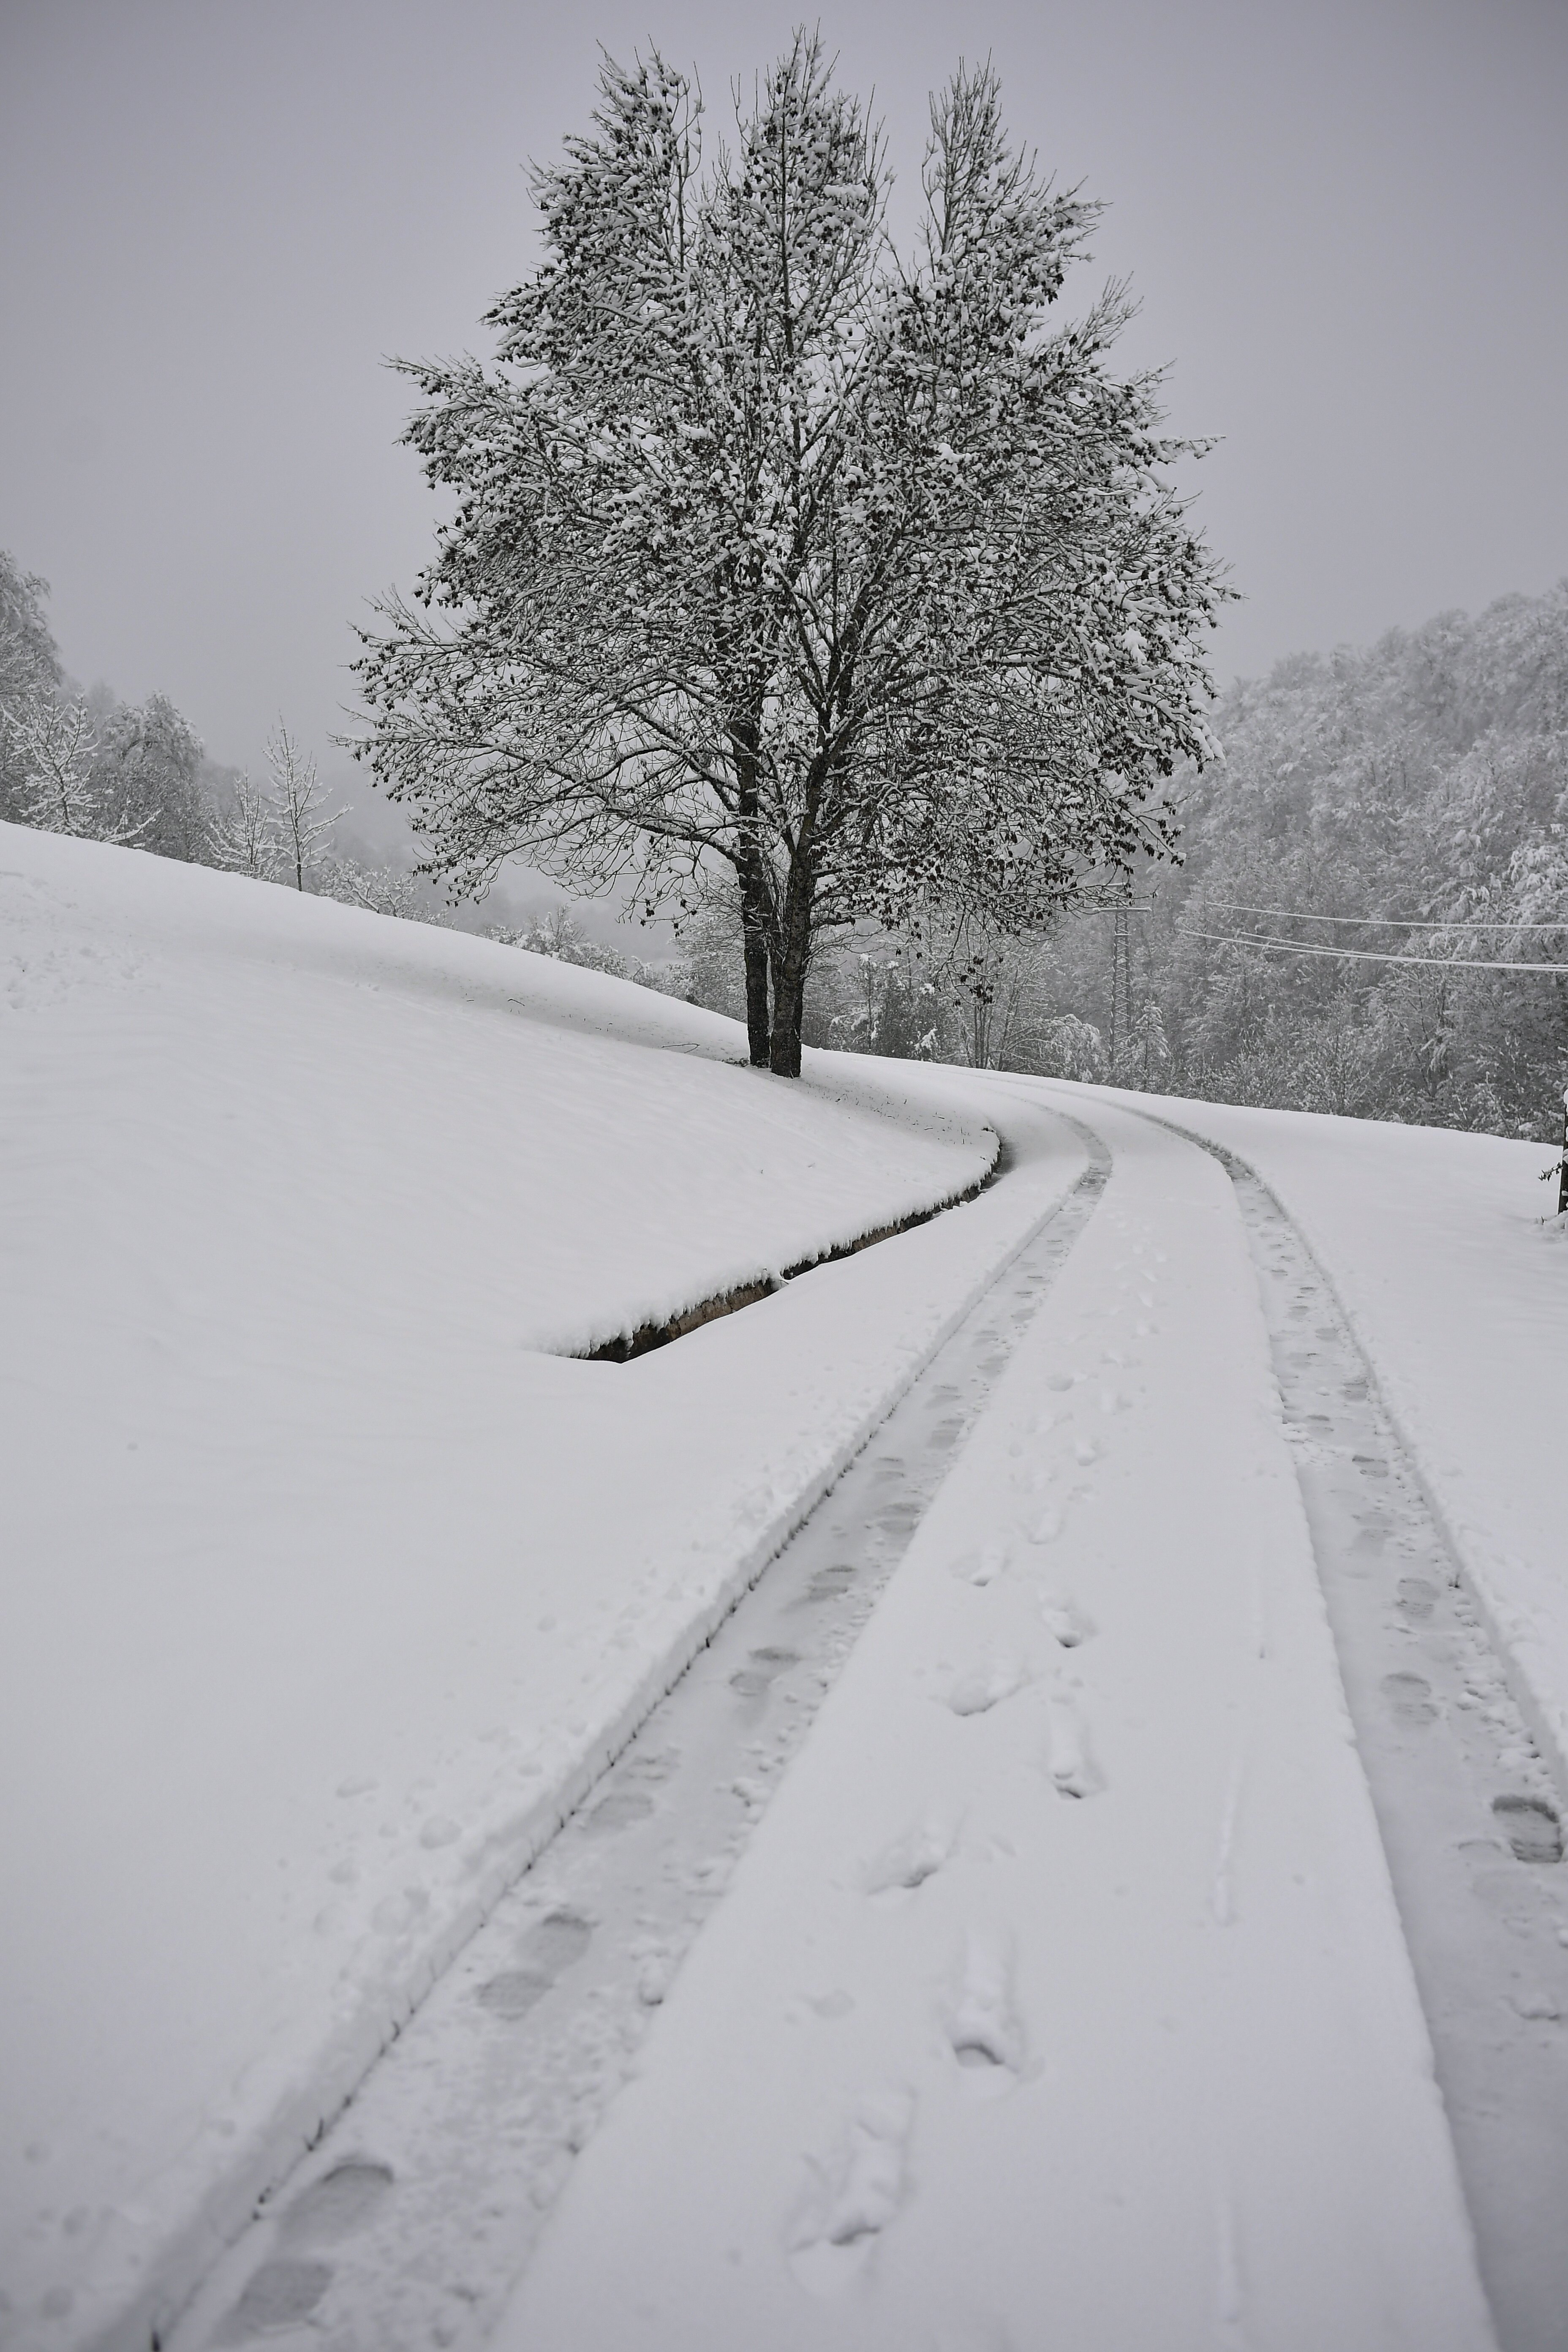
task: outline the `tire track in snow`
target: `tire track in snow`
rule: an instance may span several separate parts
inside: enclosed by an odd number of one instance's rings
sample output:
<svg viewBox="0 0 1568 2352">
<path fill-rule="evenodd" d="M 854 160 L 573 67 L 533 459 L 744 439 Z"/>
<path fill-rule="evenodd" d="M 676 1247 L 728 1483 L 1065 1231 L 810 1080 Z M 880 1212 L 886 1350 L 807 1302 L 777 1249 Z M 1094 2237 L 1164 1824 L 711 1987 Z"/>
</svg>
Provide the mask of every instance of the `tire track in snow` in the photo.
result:
<svg viewBox="0 0 1568 2352">
<path fill-rule="evenodd" d="M 1423 2013 L 1349 1717 L 1270 1368 L 1253 1265 L 1226 1173 L 1211 1157 L 1109 1105 L 1092 1115 L 1116 1150 L 1106 1197 L 933 1506 L 681 1975 L 629 2090 L 586 2151 L 494 2339 L 498 2347 L 748 2345 L 775 2352 L 902 2352 L 929 2345 L 1154 2347 L 1497 2352 Z"/>
<path fill-rule="evenodd" d="M 1459 1564 L 1426 1498 L 1417 1466 L 1381 1400 L 1374 1374 L 1301 1232 L 1250 1164 L 1173 1121 L 1135 1113 L 1218 1159 L 1231 1179 L 1251 1248 L 1281 1402 L 1351 1713 L 1420 1994 L 1502 2352 L 1563 2352 L 1568 2297 L 1568 1882 L 1559 1792 L 1509 1687 L 1504 1664 L 1464 1585 Z M 1229 1902 L 1224 1852 L 1216 1872 L 1216 1901 Z"/>
<path fill-rule="evenodd" d="M 416 2352 L 482 2343 L 522 2268 L 571 2164 L 626 2076 L 647 2025 L 943 1477 L 1101 1195 L 1110 1155 L 1079 1118 L 1064 1117 L 1090 1151 L 1091 1168 L 1005 1267 L 821 1503 L 417 2009 L 321 2141 L 221 2259 L 161 2350 L 184 2352 L 265 2342 L 275 2352 Z"/>
</svg>

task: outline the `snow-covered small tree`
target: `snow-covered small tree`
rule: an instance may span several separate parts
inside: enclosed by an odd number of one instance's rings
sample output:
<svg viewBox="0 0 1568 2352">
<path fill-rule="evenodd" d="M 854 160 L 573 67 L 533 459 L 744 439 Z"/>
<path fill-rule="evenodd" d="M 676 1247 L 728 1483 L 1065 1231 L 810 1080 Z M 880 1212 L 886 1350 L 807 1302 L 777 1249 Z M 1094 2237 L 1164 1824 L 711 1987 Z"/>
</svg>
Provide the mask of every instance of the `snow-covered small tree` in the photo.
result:
<svg viewBox="0 0 1568 2352">
<path fill-rule="evenodd" d="M 39 694 L 7 707 L 3 718 L 20 780 L 19 814 L 24 823 L 51 831 L 85 837 L 98 837 L 102 805 L 91 773 L 99 743 L 92 720 L 83 700 L 58 701 L 50 694 Z"/>
<path fill-rule="evenodd" d="M 1145 999 L 1117 1054 L 1112 1074 L 1117 1082 L 1144 1091 L 1152 1091 L 1172 1058 L 1159 1002 L 1151 995 Z"/>
<path fill-rule="evenodd" d="M 234 781 L 231 804 L 213 823 L 213 844 L 216 861 L 220 866 L 258 879 L 276 879 L 281 867 L 282 847 L 278 830 L 278 812 L 271 795 L 254 782 L 247 772 L 240 772 Z"/>
<path fill-rule="evenodd" d="M 1045 1030 L 1037 1066 L 1044 1074 L 1081 1081 L 1093 1081 L 1100 1076 L 1102 1069 L 1102 1044 L 1100 1030 L 1069 1013 L 1052 1019 Z"/>
<path fill-rule="evenodd" d="M 48 830 L 123 845 L 139 845 L 153 821 L 149 813 L 122 809 L 102 783 L 100 735 L 84 699 L 63 700 L 42 695 L 1 714 L 20 780 L 16 800 L 22 822 Z"/>
<path fill-rule="evenodd" d="M 301 893 L 321 863 L 321 845 L 345 811 L 342 808 L 324 814 L 325 794 L 313 759 L 302 753 L 280 719 L 267 740 L 266 754 L 272 780 L 270 798 L 283 874 Z"/>
<path fill-rule="evenodd" d="M 324 896 L 378 913 L 405 919 L 442 922 L 447 917 L 438 913 L 420 913 L 416 876 L 387 865 L 371 868 L 352 856 L 338 856 L 320 861 L 317 867 L 317 887 Z"/>
<path fill-rule="evenodd" d="M 1113 376 L 1107 355 L 1128 312 L 1113 294 L 1060 330 L 1047 317 L 1096 208 L 1052 187 L 1006 141 L 994 75 L 961 70 L 933 104 L 916 252 L 900 257 L 885 230 L 886 157 L 858 103 L 836 89 L 819 40 L 801 34 L 738 112 L 732 145 L 704 162 L 696 89 L 656 56 L 628 71 L 605 61 L 594 131 L 538 178 L 545 260 L 496 306 L 500 363 L 413 366 L 426 400 L 407 436 L 456 509 L 412 605 L 390 599 L 357 667 L 373 724 L 358 749 L 393 796 L 412 803 L 433 869 L 478 888 L 517 850 L 584 888 L 631 878 L 645 907 L 701 898 L 700 875 L 728 868 L 739 909 L 752 1058 L 795 1074 L 813 943 L 865 918 L 897 932 L 930 919 L 1036 928 L 1110 869 L 1170 843 L 1153 793 L 1178 757 L 1208 755 L 1202 640 L 1224 591 L 1163 471 L 1188 446 L 1161 436 L 1154 380 Z"/>
</svg>

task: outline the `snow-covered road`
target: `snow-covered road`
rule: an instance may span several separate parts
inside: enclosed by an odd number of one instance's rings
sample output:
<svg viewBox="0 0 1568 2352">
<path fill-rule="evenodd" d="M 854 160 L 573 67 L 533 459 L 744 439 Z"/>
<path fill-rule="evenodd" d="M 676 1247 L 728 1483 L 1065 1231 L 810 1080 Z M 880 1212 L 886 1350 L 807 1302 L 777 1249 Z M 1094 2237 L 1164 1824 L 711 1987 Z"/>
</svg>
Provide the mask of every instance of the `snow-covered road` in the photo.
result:
<svg viewBox="0 0 1568 2352">
<path fill-rule="evenodd" d="M 1093 1113 L 1116 1158 L 1105 1197 L 889 1589 L 670 1995 L 636 2075 L 578 2162 L 497 2342 L 511 2352 L 626 2347 L 1070 2346 L 1436 2351 L 1493 2342 L 1423 2013 L 1336 1663 L 1245 1230 L 1232 1184 L 1213 1156 L 1109 1104 Z"/>
<path fill-rule="evenodd" d="M 1115 1103 L 1056 1094 L 1092 1125 L 1110 1181 L 1046 1228 L 1052 1285 L 1003 1366 L 1004 1297 L 992 1294 L 475 1945 L 331 2135 L 216 2274 L 175 2341 L 180 2352 L 260 2335 L 285 2347 L 500 2344 L 507 2352 L 760 2347 L 1127 2347 L 1549 2352 L 1568 2280 L 1560 2244 L 1568 1916 L 1556 1886 L 1557 1797 L 1334 1300 L 1287 1215 L 1248 1172 Z M 983 1395 L 984 1406 L 883 1594 L 889 1491 L 900 1541 Z M 498 2329 L 497 2286 L 529 2263 Z M 1041 1279 L 1026 1253 L 1006 1280 Z"/>
</svg>

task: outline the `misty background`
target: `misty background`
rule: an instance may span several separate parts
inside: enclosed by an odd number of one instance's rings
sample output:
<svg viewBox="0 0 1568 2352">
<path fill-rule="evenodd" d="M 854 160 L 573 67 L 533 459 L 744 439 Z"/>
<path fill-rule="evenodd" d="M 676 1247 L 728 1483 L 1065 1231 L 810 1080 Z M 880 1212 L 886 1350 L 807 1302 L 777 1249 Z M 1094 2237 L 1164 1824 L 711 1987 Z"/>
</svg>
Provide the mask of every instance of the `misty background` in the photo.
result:
<svg viewBox="0 0 1568 2352">
<path fill-rule="evenodd" d="M 480 313 L 537 256 L 526 169 L 587 121 L 600 44 L 622 58 L 649 42 L 699 68 L 711 112 L 788 38 L 795 9 L 613 1 L 575 12 L 495 1 L 276 0 L 12 0 L 0 21 L 0 544 L 51 583 L 50 620 L 68 669 L 132 701 L 166 693 L 219 761 L 255 769 L 279 715 L 316 757 L 369 853 L 396 855 L 405 831 L 330 739 L 352 724 L 352 625 L 388 585 L 407 586 L 433 547 L 433 502 L 398 436 L 412 401 L 383 359 L 489 349 Z M 1539 595 L 1568 568 L 1568 477 L 1560 448 L 1568 334 L 1563 280 L 1568 241 L 1568 12 L 1558 0 L 1314 0 L 1314 4 L 890 5 L 850 0 L 820 20 L 846 85 L 874 95 L 907 202 L 914 192 L 929 93 L 963 55 L 994 57 L 1014 135 L 1110 208 L 1063 302 L 1079 308 L 1107 276 L 1130 278 L 1142 310 L 1118 351 L 1120 366 L 1171 364 L 1168 408 L 1175 430 L 1222 437 L 1185 486 L 1240 594 L 1216 642 L 1217 681 L 1515 592 Z"/>
</svg>

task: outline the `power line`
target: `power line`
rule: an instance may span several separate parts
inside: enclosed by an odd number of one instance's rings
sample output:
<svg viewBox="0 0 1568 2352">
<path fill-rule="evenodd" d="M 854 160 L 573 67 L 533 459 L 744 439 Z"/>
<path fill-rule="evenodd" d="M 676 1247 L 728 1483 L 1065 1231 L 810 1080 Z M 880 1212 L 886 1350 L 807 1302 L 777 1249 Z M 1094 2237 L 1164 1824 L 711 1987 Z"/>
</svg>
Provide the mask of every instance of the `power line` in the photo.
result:
<svg viewBox="0 0 1568 2352">
<path fill-rule="evenodd" d="M 1478 917 L 1456 917 L 1445 921 L 1395 918 L 1377 915 L 1344 916 L 1205 899 L 1203 904 L 1218 911 L 1298 920 L 1365 927 L 1400 928 L 1412 930 L 1446 931 L 1464 929 L 1519 932 L 1568 932 L 1568 922 L 1520 923 L 1488 920 Z"/>
<path fill-rule="evenodd" d="M 1551 974 L 1568 979 L 1568 961 L 1548 962 L 1497 961 L 1454 956 L 1423 956 L 1364 950 L 1244 934 L 1216 934 L 1176 925 L 1178 935 L 1223 945 L 1258 947 L 1274 951 L 1336 960 L 1354 960 L 1437 968 Z"/>
</svg>

